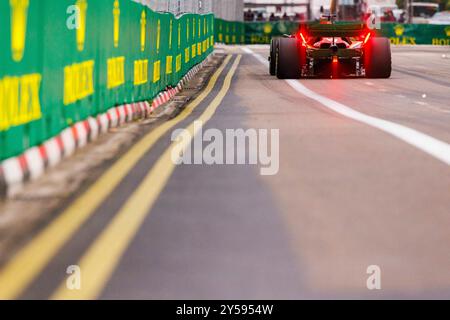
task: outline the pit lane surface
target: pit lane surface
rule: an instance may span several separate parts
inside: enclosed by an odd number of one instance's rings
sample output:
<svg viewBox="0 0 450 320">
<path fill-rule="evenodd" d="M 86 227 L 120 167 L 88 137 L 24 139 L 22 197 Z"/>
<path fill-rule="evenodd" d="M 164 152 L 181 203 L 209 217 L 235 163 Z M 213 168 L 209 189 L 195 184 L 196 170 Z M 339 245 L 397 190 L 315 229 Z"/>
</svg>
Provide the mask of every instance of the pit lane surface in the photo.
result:
<svg viewBox="0 0 450 320">
<path fill-rule="evenodd" d="M 211 118 L 204 127 L 222 130 L 243 128 L 280 129 L 280 172 L 274 176 L 261 176 L 257 166 L 217 166 L 197 165 L 168 168 L 165 156 L 170 144 L 170 132 L 163 134 L 133 167 L 79 228 L 49 257 L 49 261 L 33 272 L 23 271 L 24 254 L 15 258 L 0 271 L 0 286 L 6 275 L 15 275 L 22 288 L 0 291 L 7 298 L 51 298 L 239 299 L 356 298 L 450 298 L 450 170 L 449 165 L 419 148 L 376 128 L 349 118 L 300 93 L 286 83 L 268 75 L 268 70 L 251 52 L 266 58 L 269 47 L 223 47 L 218 50 L 232 56 L 206 98 L 177 127 L 187 127 L 209 110 Z M 450 55 L 448 48 L 409 47 L 393 49 L 394 71 L 391 79 L 299 80 L 301 84 L 315 93 L 369 116 L 399 124 L 448 144 L 450 140 Z M 82 266 L 82 290 L 75 293 L 65 290 L 66 267 L 74 264 Z M 368 291 L 366 268 L 374 264 L 381 268 L 382 290 Z M 28 257 L 48 254 L 46 244 L 28 252 Z M 71 212 L 75 215 L 85 210 L 82 203 Z"/>
</svg>

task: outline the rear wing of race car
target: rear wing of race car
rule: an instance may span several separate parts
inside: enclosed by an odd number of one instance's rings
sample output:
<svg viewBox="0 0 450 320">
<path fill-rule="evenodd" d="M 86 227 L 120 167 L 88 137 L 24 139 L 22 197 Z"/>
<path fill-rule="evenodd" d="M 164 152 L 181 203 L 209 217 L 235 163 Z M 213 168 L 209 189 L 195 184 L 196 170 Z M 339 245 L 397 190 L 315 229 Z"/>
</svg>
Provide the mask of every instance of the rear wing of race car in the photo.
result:
<svg viewBox="0 0 450 320">
<path fill-rule="evenodd" d="M 337 22 L 330 24 L 326 24 L 315 22 L 307 23 L 301 24 L 299 28 L 299 32 L 310 37 L 339 37 L 343 38 L 348 37 L 357 37 L 367 33 L 368 29 L 367 25 L 365 23 L 343 22 Z"/>
</svg>

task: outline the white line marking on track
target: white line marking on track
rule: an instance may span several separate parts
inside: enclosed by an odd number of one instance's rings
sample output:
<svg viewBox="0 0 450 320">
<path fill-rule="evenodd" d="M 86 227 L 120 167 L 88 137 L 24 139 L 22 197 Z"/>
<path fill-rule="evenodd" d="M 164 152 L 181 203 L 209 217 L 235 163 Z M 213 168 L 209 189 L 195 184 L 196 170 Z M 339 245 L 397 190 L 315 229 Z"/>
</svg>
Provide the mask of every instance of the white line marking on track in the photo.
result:
<svg viewBox="0 0 450 320">
<path fill-rule="evenodd" d="M 450 166 L 450 146 L 449 144 L 411 128 L 392 122 L 367 115 L 335 101 L 320 95 L 312 91 L 296 80 L 285 80 L 294 90 L 320 103 L 324 106 L 346 117 L 365 124 L 378 129 L 391 135 L 407 143 L 432 156 Z M 268 61 L 248 48 L 244 46 L 243 51 L 251 55 L 266 66 L 268 66 Z"/>
</svg>

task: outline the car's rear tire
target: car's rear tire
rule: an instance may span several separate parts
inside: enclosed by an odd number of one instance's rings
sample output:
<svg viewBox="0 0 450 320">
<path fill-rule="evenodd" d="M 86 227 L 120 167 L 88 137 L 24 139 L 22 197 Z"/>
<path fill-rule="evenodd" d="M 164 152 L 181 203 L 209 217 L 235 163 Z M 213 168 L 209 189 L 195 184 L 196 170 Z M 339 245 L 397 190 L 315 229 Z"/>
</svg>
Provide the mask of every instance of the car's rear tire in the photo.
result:
<svg viewBox="0 0 450 320">
<path fill-rule="evenodd" d="M 365 46 L 364 59 L 364 63 L 366 75 L 367 78 L 388 78 L 391 76 L 392 68 L 392 62 L 391 53 L 390 42 L 388 38 L 380 37 L 375 37 L 370 39 Z"/>
<path fill-rule="evenodd" d="M 301 79 L 301 61 L 300 52 L 297 39 L 295 38 L 278 38 L 278 49 L 276 55 L 276 74 L 279 79 Z"/>
<path fill-rule="evenodd" d="M 270 53 L 270 74 L 271 76 L 275 76 L 276 74 L 276 55 L 278 43 L 279 38 L 272 38 L 271 42 Z"/>
</svg>

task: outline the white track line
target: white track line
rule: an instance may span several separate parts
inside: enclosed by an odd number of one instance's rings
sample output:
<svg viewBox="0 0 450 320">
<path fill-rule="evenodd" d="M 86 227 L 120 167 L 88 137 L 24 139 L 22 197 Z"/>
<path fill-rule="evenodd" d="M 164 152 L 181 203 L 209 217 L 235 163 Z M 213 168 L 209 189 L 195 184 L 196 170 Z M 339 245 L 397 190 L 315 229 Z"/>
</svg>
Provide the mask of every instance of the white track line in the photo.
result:
<svg viewBox="0 0 450 320">
<path fill-rule="evenodd" d="M 290 86 L 298 92 L 320 103 L 329 109 L 346 117 L 378 129 L 391 135 L 407 143 L 432 156 L 450 166 L 450 146 L 449 144 L 411 128 L 392 122 L 367 115 L 335 101 L 320 95 L 307 88 L 298 81 L 294 80 L 285 80 Z M 253 52 L 251 49 L 245 47 L 241 50 L 251 55 L 264 65 L 268 66 L 268 62 L 261 56 Z"/>
</svg>

